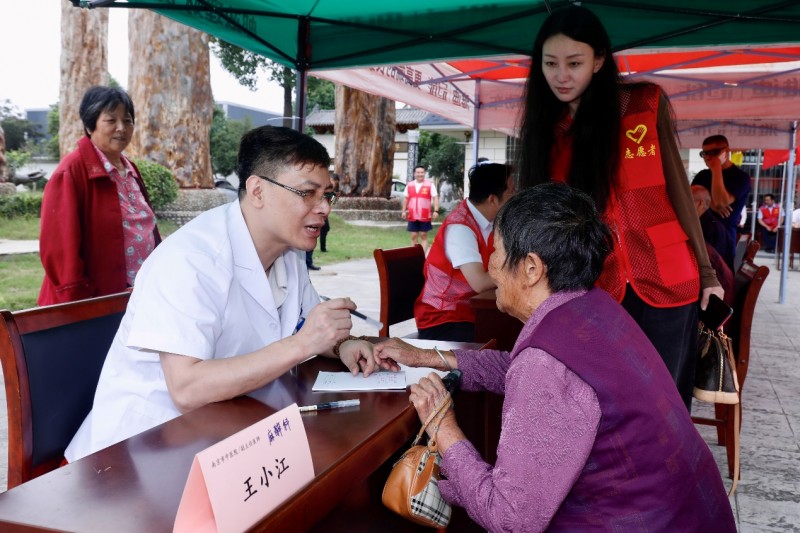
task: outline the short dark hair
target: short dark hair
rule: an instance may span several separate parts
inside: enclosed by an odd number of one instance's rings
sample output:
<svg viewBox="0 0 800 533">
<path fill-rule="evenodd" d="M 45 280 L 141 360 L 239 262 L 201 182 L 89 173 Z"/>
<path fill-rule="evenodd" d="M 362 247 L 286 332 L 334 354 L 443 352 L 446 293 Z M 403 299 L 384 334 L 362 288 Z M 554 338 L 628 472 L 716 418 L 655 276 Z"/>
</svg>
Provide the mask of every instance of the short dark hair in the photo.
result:
<svg viewBox="0 0 800 533">
<path fill-rule="evenodd" d="M 502 240 L 507 257 L 502 269 L 513 269 L 530 253 L 536 253 L 547 267 L 547 281 L 552 292 L 591 288 L 601 274 L 605 260 L 612 248 L 613 243 L 610 230 L 602 220 L 592 199 L 586 194 L 563 183 L 546 183 L 535 186 L 513 196 L 500 210 L 495 220 L 495 229 Z"/>
<path fill-rule="evenodd" d="M 772 199 L 773 201 L 775 200 L 775 196 L 772 194 L 768 193 L 763 195 L 763 200 L 765 200 L 768 198 Z"/>
<path fill-rule="evenodd" d="M 246 188 L 246 182 L 249 176 L 256 174 L 273 178 L 283 171 L 285 167 L 292 165 L 305 165 L 320 166 L 326 169 L 330 166 L 330 157 L 326 150 L 318 141 L 307 135 L 289 128 L 273 126 L 261 126 L 245 133 L 241 139 L 238 157 L 239 194 L 241 198 Z"/>
<path fill-rule="evenodd" d="M 500 198 L 507 188 L 508 182 L 508 178 L 511 172 L 510 166 L 504 164 L 488 163 L 479 164 L 471 168 L 468 175 L 470 188 L 469 193 L 469 200 L 474 204 L 480 204 L 487 200 L 492 194 Z"/>
<path fill-rule="evenodd" d="M 84 128 L 84 132 L 88 137 L 96 128 L 97 121 L 101 113 L 115 110 L 119 105 L 123 105 L 127 114 L 129 114 L 135 123 L 135 112 L 134 105 L 130 97 L 123 89 L 117 87 L 95 86 L 87 90 L 82 99 L 79 109 L 79 115 L 83 123 Z"/>
<path fill-rule="evenodd" d="M 712 144 L 717 143 L 724 143 L 726 147 L 730 145 L 725 135 L 718 134 L 714 135 L 708 137 L 703 140 L 702 145 Z"/>
<path fill-rule="evenodd" d="M 414 167 L 414 171 L 416 171 L 416 169 L 422 169 L 427 172 L 427 168 L 425 166 L 421 165 L 418 165 Z"/>
</svg>

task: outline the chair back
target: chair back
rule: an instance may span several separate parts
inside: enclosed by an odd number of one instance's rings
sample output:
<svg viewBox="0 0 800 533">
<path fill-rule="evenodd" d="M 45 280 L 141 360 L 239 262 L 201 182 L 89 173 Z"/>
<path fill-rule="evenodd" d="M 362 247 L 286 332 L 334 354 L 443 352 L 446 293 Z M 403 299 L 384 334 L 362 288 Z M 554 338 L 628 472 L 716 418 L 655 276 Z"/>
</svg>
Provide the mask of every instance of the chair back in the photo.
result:
<svg viewBox="0 0 800 533">
<path fill-rule="evenodd" d="M 404 321 L 414 317 L 414 303 L 421 292 L 425 282 L 423 271 L 425 260 L 425 252 L 420 244 L 414 246 L 387 250 L 379 249 L 374 249 L 374 256 L 377 266 L 379 278 L 381 300 L 380 321 L 384 324 L 378 335 L 385 337 L 389 336 L 389 325 Z"/>
<path fill-rule="evenodd" d="M 735 272 L 739 269 L 746 256 L 752 261 L 759 246 L 759 242 L 751 239 L 752 235 L 748 233 L 739 235 L 736 245 L 733 266 L 733 271 Z M 752 250 L 752 255 L 749 255 L 751 248 L 750 248 L 753 243 L 756 245 L 754 250 Z"/>
<path fill-rule="evenodd" d="M 64 458 L 63 453 L 92 407 L 95 392 L 101 370 L 128 303 L 130 291 L 96 298 L 14 312 L 0 310 L 0 353 L 5 383 L 8 413 L 8 489 L 59 467 Z"/>
<path fill-rule="evenodd" d="M 748 370 L 752 322 L 757 301 L 760 291 L 769 272 L 769 268 L 765 266 L 757 266 L 750 259 L 745 259 L 736 273 L 734 283 L 734 301 L 733 306 L 734 312 L 731 320 L 726 327 L 726 333 L 731 337 L 734 349 L 734 354 L 736 358 L 736 367 L 738 380 L 741 392 Z M 754 241 L 755 247 L 756 251 L 758 248 L 758 243 Z"/>
</svg>

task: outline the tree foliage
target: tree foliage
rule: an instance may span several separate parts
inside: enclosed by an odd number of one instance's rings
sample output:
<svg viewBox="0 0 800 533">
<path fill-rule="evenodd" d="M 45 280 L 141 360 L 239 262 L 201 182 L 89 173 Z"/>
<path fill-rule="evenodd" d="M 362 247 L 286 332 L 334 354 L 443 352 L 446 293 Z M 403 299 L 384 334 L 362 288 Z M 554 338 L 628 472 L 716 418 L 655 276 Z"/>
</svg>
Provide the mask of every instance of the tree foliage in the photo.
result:
<svg viewBox="0 0 800 533">
<path fill-rule="evenodd" d="M 316 106 L 320 109 L 329 110 L 335 109 L 335 85 L 330 81 L 310 76 L 307 79 L 307 110 L 309 114 Z"/>
<path fill-rule="evenodd" d="M 46 143 L 45 150 L 47 155 L 56 159 L 60 158 L 59 131 L 60 125 L 59 104 L 57 103 L 51 105 L 50 109 L 47 116 L 47 133 L 52 137 Z"/>
<path fill-rule="evenodd" d="M 459 144 L 451 137 L 437 133 L 421 130 L 419 142 L 419 160 L 421 165 L 425 166 L 432 177 L 440 180 L 449 182 L 458 190 L 463 190 L 464 161 L 465 153 L 464 146 Z"/>
<path fill-rule="evenodd" d="M 4 130 L 6 146 L 6 151 L 19 150 L 25 150 L 34 145 L 43 135 L 37 124 L 25 118 L 20 110 L 7 99 L 0 104 L 0 125 Z"/>
<path fill-rule="evenodd" d="M 215 173 L 222 176 L 226 176 L 236 171 L 237 167 L 237 158 L 240 141 L 243 134 L 253 128 L 249 117 L 242 121 L 228 119 L 220 106 L 215 106 L 210 133 L 210 147 L 212 167 Z"/>
<path fill-rule="evenodd" d="M 256 90 L 260 72 L 266 74 L 269 80 L 278 83 L 284 90 L 283 117 L 290 117 L 294 115 L 292 103 L 292 94 L 295 84 L 295 75 L 293 70 L 257 54 L 211 36 L 209 47 L 219 59 L 223 67 L 236 78 L 239 83 L 252 91 Z M 291 118 L 284 118 L 284 126 L 291 126 Z"/>
</svg>

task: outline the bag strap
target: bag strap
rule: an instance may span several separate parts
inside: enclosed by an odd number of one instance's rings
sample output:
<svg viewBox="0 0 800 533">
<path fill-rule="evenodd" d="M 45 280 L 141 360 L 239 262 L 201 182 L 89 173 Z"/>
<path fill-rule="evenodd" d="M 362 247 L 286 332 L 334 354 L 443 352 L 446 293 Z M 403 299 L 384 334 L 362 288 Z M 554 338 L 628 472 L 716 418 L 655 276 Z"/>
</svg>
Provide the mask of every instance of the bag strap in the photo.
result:
<svg viewBox="0 0 800 533">
<path fill-rule="evenodd" d="M 731 406 L 734 412 L 733 436 L 734 444 L 734 468 L 732 485 L 727 496 L 732 496 L 737 487 L 740 474 L 740 412 L 742 408 L 741 391 L 738 382 L 738 376 L 736 370 L 736 362 L 734 358 L 730 338 L 728 338 L 728 363 L 731 367 L 732 375 L 739 399 L 739 403 Z"/>
<path fill-rule="evenodd" d="M 422 425 L 412 445 L 413 446 L 417 445 L 422 436 L 424 435 L 428 426 L 436 419 L 436 428 L 438 431 L 438 424 L 445 415 L 447 410 L 454 405 L 451 395 L 448 391 L 432 413 L 431 412 Z M 435 442 L 432 449 L 435 450 Z"/>
<path fill-rule="evenodd" d="M 729 497 L 735 493 L 740 475 L 740 434 L 739 436 L 740 429 L 740 419 L 741 397 L 740 399 L 740 403 L 735 405 L 730 405 L 734 412 L 734 425 L 733 429 L 734 449 L 734 463 L 733 480 L 732 485 L 728 493 Z"/>
</svg>

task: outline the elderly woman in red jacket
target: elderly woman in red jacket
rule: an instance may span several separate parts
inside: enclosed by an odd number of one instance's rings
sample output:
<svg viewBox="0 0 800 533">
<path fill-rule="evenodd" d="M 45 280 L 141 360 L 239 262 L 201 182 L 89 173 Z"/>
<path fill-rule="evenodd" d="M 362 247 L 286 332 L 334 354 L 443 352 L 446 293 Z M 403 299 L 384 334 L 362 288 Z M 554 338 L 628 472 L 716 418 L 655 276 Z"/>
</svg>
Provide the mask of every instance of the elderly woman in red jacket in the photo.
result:
<svg viewBox="0 0 800 533">
<path fill-rule="evenodd" d="M 136 274 L 143 261 L 160 241 L 154 213 L 138 169 L 123 153 L 132 138 L 135 116 L 133 102 L 123 89 L 99 86 L 90 88 L 84 95 L 79 111 L 86 135 L 78 141 L 77 148 L 63 159 L 51 177 L 45 189 L 42 205 L 40 239 L 40 256 L 46 273 L 38 299 L 38 305 L 54 304 L 120 292 L 133 285 Z"/>
</svg>

